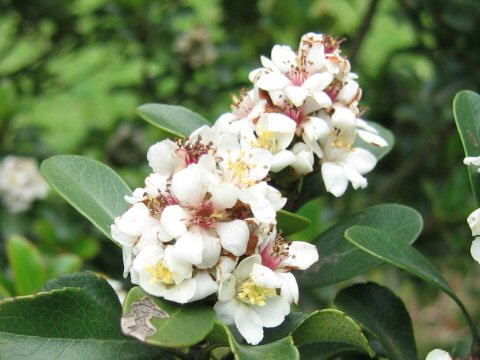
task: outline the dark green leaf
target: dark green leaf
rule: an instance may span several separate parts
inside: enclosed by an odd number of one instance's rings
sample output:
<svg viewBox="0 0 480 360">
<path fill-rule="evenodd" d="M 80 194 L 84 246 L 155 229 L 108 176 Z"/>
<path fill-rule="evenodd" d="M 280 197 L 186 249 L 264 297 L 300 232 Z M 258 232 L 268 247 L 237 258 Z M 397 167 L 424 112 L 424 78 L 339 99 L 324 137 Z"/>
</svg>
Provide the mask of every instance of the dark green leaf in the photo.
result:
<svg viewBox="0 0 480 360">
<path fill-rule="evenodd" d="M 278 228 L 282 230 L 283 234 L 286 236 L 293 234 L 306 228 L 310 225 L 310 220 L 307 218 L 300 215 L 283 210 L 277 211 L 277 218 Z"/>
<path fill-rule="evenodd" d="M 344 343 L 355 347 L 359 350 L 367 353 L 373 358 L 374 353 L 369 345 L 368 341 L 357 324 L 350 318 L 340 311 L 332 309 L 326 309 L 318 311 L 312 313 L 293 331 L 292 336 L 296 345 L 300 347 L 314 343 L 327 342 Z"/>
<path fill-rule="evenodd" d="M 125 334 L 136 337 L 147 343 L 160 346 L 174 348 L 184 347 L 192 345 L 202 341 L 213 328 L 215 320 L 215 313 L 213 307 L 195 303 L 182 305 L 164 300 L 147 294 L 139 287 L 135 287 L 130 290 L 124 303 L 122 321 L 122 328 Z"/>
<path fill-rule="evenodd" d="M 326 342 L 320 343 L 314 343 L 307 345 L 303 346 L 298 350 L 300 350 L 301 360 L 305 359 L 324 360 L 332 359 L 336 355 L 347 355 L 351 353 L 353 354 L 357 354 L 361 351 L 357 347 L 344 343 Z M 350 359 L 348 356 L 346 359 Z"/>
<path fill-rule="evenodd" d="M 423 225 L 421 217 L 416 211 L 406 206 L 395 204 L 385 204 L 371 207 L 363 210 L 336 224 L 324 232 L 315 242 L 319 252 L 319 261 L 308 270 L 297 274 L 297 279 L 303 287 L 316 287 L 336 283 L 368 271 L 382 264 L 382 261 L 371 256 L 358 249 L 344 240 L 345 230 L 354 225 L 365 225 L 384 230 L 395 242 L 407 245 L 413 243 L 421 231 Z"/>
<path fill-rule="evenodd" d="M 466 156 L 471 156 L 475 157 L 480 156 L 480 95 L 470 91 L 461 91 L 456 96 L 453 103 L 453 108 L 456 125 L 461 139 Z M 480 175 L 477 170 L 479 169 L 478 167 L 470 166 L 468 170 L 473 191 L 478 202 L 480 202 Z"/>
<path fill-rule="evenodd" d="M 0 352 L 2 360 L 41 360 L 50 359 L 129 360 L 158 359 L 166 351 L 159 348 L 152 348 L 123 335 L 120 328 L 120 320 L 121 308 L 117 297 L 106 281 L 92 274 L 82 273 L 62 277 L 48 283 L 44 288 L 50 292 L 41 292 L 34 296 L 18 297 L 14 299 L 7 299 L 0 302 Z"/>
<path fill-rule="evenodd" d="M 80 156 L 72 155 L 61 155 L 52 157 L 44 161 L 41 166 L 42 173 L 50 184 L 61 196 L 90 221 L 108 237 L 113 240 L 110 233 L 110 226 L 114 221 L 115 217 L 119 216 L 127 210 L 128 204 L 124 199 L 124 196 L 132 192 L 126 183 L 111 169 L 105 165 L 95 160 Z"/>
<path fill-rule="evenodd" d="M 146 104 L 137 108 L 137 113 L 144 119 L 150 123 L 160 128 L 170 134 L 177 137 L 186 137 L 201 126 L 210 125 L 207 120 L 198 114 L 186 108 L 180 106 L 161 104 Z"/>
<path fill-rule="evenodd" d="M 438 287 L 451 296 L 456 297 L 454 292 L 448 283 L 434 265 L 424 256 L 408 244 L 396 241 L 385 231 L 365 226 L 353 226 L 346 231 L 345 235 L 347 240 L 362 250 L 371 255 L 409 272 Z"/>
<path fill-rule="evenodd" d="M 299 312 L 294 312 L 296 313 L 291 313 L 285 317 L 285 319 L 282 324 L 274 328 L 264 328 L 264 338 L 262 341 L 263 344 L 272 342 L 286 337 L 291 335 L 294 330 L 309 316 L 308 314 Z"/>
<path fill-rule="evenodd" d="M 25 238 L 18 235 L 14 235 L 7 239 L 7 256 L 12 270 L 15 290 L 17 295 L 26 295 L 35 293 L 36 291 L 40 289 L 46 280 L 46 268 L 42 257 L 38 249 L 29 241 Z"/>
<path fill-rule="evenodd" d="M 334 301 L 335 305 L 354 319 L 375 335 L 384 347 L 390 360 L 413 360 L 417 359 L 416 346 L 411 321 L 408 313 L 402 301 L 388 289 L 373 283 L 368 283 L 364 284 L 358 284 L 342 290 L 337 295 Z"/>
</svg>

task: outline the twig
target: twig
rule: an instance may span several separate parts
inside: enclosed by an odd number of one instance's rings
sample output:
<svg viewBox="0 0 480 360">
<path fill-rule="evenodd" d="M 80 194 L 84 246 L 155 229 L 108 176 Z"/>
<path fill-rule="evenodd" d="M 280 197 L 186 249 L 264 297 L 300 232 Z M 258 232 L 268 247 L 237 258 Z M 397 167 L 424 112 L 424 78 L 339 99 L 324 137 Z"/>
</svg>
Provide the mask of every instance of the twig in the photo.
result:
<svg viewBox="0 0 480 360">
<path fill-rule="evenodd" d="M 377 9 L 379 0 L 371 0 L 369 7 L 360 25 L 358 30 L 356 31 L 357 35 L 353 42 L 350 50 L 350 54 L 349 58 L 352 60 L 356 57 L 361 46 L 367 33 L 371 26 L 373 18 Z"/>
</svg>

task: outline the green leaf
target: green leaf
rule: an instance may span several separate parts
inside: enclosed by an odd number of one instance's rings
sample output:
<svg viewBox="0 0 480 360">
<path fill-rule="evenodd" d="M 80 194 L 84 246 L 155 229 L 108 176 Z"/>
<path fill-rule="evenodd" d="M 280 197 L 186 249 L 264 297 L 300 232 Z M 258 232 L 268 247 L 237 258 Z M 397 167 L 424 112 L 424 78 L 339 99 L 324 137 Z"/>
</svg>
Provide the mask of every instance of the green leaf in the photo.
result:
<svg viewBox="0 0 480 360">
<path fill-rule="evenodd" d="M 353 226 L 345 232 L 346 239 L 363 251 L 371 255 L 402 269 L 407 271 L 440 288 L 452 297 L 457 297 L 448 283 L 434 265 L 424 256 L 408 244 L 396 241 L 385 231 L 365 226 Z"/>
<path fill-rule="evenodd" d="M 120 327 L 120 317 L 121 309 L 117 296 L 105 280 L 92 274 L 82 273 L 62 277 L 47 284 L 45 288 L 48 292 L 41 292 L 34 296 L 26 296 L 0 301 L 0 352 L 2 360 L 84 359 L 95 360 L 152 360 L 160 358 L 165 351 L 164 349 L 149 347 L 122 334 Z"/>
<path fill-rule="evenodd" d="M 379 160 L 385 156 L 393 149 L 395 142 L 395 138 L 392 132 L 379 124 L 371 121 L 367 121 L 368 124 L 376 129 L 381 137 L 384 138 L 388 145 L 385 147 L 381 147 L 368 143 L 363 140 L 357 135 L 356 145 L 361 147 L 369 151 Z"/>
<path fill-rule="evenodd" d="M 340 291 L 334 300 L 335 305 L 354 319 L 375 335 L 384 347 L 390 360 L 413 360 L 417 359 L 416 347 L 413 333 L 412 324 L 408 313 L 402 301 L 388 289 L 374 283 L 368 283 L 364 284 L 357 284 Z"/>
<path fill-rule="evenodd" d="M 372 358 L 375 353 L 369 345 L 368 341 L 357 324 L 350 318 L 340 311 L 332 309 L 326 309 L 324 310 L 316 311 L 311 314 L 293 331 L 292 336 L 297 347 L 300 347 L 314 343 L 331 342 L 348 344 L 368 354 Z"/>
<path fill-rule="evenodd" d="M 455 97 L 453 104 L 453 108 L 454 116 L 458 131 L 463 145 L 464 151 L 466 156 L 471 156 L 475 157 L 480 156 L 480 95 L 470 91 L 460 91 Z M 470 180 L 473 191 L 478 203 L 480 203 L 480 175 L 478 172 L 479 167 L 469 166 L 468 169 Z"/>
<path fill-rule="evenodd" d="M 280 359 L 285 360 L 299 360 L 299 354 L 298 349 L 294 346 L 292 338 L 289 336 L 279 340 L 263 345 L 249 346 L 251 345 L 242 345 L 238 343 L 227 326 L 221 322 L 217 322 L 212 332 L 207 338 L 210 343 L 219 346 L 230 346 L 236 360 L 256 360 L 260 359 L 265 360 L 276 360 Z"/>
<path fill-rule="evenodd" d="M 283 322 L 278 326 L 274 328 L 264 328 L 264 337 L 262 341 L 263 344 L 272 342 L 286 337 L 291 335 L 294 330 L 307 318 L 309 317 L 309 314 L 298 312 L 293 312 L 286 316 Z"/>
<path fill-rule="evenodd" d="M 136 337 L 147 343 L 159 346 L 174 348 L 186 347 L 197 343 L 203 340 L 213 328 L 215 320 L 215 313 L 212 307 L 196 303 L 182 305 L 164 300 L 147 294 L 139 287 L 134 287 L 129 292 L 127 296 L 123 307 L 122 324 L 122 328 L 125 334 Z"/>
<path fill-rule="evenodd" d="M 187 137 L 195 130 L 204 125 L 210 125 L 208 121 L 198 114 L 186 108 L 180 106 L 161 104 L 146 104 L 137 108 L 137 113 L 148 122 L 156 126 L 170 134 L 177 137 Z"/>
<path fill-rule="evenodd" d="M 47 262 L 47 279 L 53 279 L 64 274 L 73 273 L 80 270 L 83 265 L 82 259 L 78 256 L 74 254 L 61 254 L 51 258 Z"/>
<path fill-rule="evenodd" d="M 286 236 L 291 235 L 304 229 L 308 227 L 311 223 L 309 219 L 303 216 L 290 212 L 283 210 L 277 211 L 277 218 L 278 228 L 282 230 L 283 234 Z"/>
<path fill-rule="evenodd" d="M 17 295 L 26 295 L 35 293 L 36 291 L 40 289 L 46 280 L 46 271 L 42 256 L 37 248 L 32 243 L 22 236 L 14 235 L 7 239 L 7 254 L 9 263 L 12 270 L 15 290 Z"/>
<path fill-rule="evenodd" d="M 302 287 L 317 287 L 337 283 L 368 271 L 382 264 L 383 262 L 361 251 L 344 240 L 345 230 L 354 225 L 365 225 L 384 230 L 395 242 L 407 245 L 413 243 L 421 231 L 423 225 L 421 216 L 414 210 L 406 206 L 395 204 L 385 204 L 367 208 L 334 225 L 319 236 L 315 242 L 319 252 L 319 261 L 308 270 L 297 274 L 297 278 Z"/>
<path fill-rule="evenodd" d="M 74 155 L 63 155 L 52 157 L 44 161 L 41 165 L 41 170 L 46 179 L 50 184 L 62 197 L 91 222 L 109 238 L 113 240 L 110 233 L 110 226 L 114 221 L 115 217 L 119 216 L 127 210 L 128 204 L 124 199 L 124 195 L 131 194 L 131 191 L 127 184 L 109 167 L 95 160 L 80 156 Z"/>
<path fill-rule="evenodd" d="M 339 343 L 331 342 L 327 343 L 323 342 L 321 343 L 314 343 L 304 346 L 299 349 L 300 351 L 301 359 L 305 359 L 326 360 L 333 359 L 335 355 L 339 355 L 341 359 L 351 359 L 348 357 L 341 357 L 341 355 L 346 356 L 350 354 L 359 354 L 359 351 L 357 347 L 343 343 Z"/>
</svg>

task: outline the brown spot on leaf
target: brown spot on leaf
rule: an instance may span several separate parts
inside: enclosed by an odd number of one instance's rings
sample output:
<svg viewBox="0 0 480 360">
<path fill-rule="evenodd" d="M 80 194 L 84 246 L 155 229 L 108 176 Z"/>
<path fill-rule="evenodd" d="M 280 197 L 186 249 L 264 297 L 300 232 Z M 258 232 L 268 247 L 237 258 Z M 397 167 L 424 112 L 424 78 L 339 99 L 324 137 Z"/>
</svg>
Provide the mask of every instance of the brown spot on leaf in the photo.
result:
<svg viewBox="0 0 480 360">
<path fill-rule="evenodd" d="M 134 337 L 144 342 L 149 337 L 153 335 L 158 331 L 152 324 L 150 320 L 154 317 L 166 319 L 171 318 L 168 314 L 157 306 L 149 297 L 145 296 L 140 300 L 132 304 L 131 309 L 131 314 L 121 317 L 121 327 L 124 334 Z"/>
<path fill-rule="evenodd" d="M 478 147 L 479 146 L 478 141 L 475 136 L 471 131 L 467 130 L 467 135 L 470 140 L 475 147 Z"/>
</svg>

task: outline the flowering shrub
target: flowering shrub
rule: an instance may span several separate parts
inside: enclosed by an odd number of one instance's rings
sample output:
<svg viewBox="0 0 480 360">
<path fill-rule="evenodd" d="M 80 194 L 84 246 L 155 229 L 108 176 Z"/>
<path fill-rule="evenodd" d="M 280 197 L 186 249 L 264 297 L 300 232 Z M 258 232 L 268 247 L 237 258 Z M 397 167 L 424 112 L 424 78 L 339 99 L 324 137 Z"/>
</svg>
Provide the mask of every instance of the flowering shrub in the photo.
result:
<svg viewBox="0 0 480 360">
<path fill-rule="evenodd" d="M 353 214 L 323 232 L 315 243 L 288 240 L 288 236 L 308 226 L 309 220 L 291 211 L 324 192 L 340 197 L 346 194 L 349 184 L 356 190 L 367 187 L 366 175 L 393 146 L 393 135 L 381 126 L 362 119 L 364 112 L 360 106 L 362 91 L 347 59 L 341 53 L 339 40 L 327 35 L 308 33 L 302 37 L 297 51 L 287 46 L 274 45 L 270 58 L 261 57 L 262 67 L 250 72 L 251 89 L 244 89 L 239 97 L 234 97 L 231 111 L 222 115 L 213 123 L 183 107 L 149 103 L 138 108 L 139 115 L 172 136 L 150 146 L 146 157 L 151 170 L 143 185 L 132 191 L 114 171 L 99 162 L 84 157 L 69 155 L 52 157 L 42 164 L 42 171 L 52 187 L 122 249 L 124 272 L 136 286 L 130 289 L 121 307 L 116 294 L 106 281 L 94 274 L 80 273 L 52 280 L 35 296 L 7 302 L 0 309 L 0 317 L 28 311 L 31 328 L 18 330 L 13 324 L 0 324 L 0 332 L 14 335 L 7 359 L 22 353 L 34 354 L 35 358 L 143 359 L 160 358 L 200 359 L 271 359 L 327 358 L 354 353 L 372 358 L 417 359 L 411 320 L 401 300 L 387 288 L 374 283 L 357 284 L 340 290 L 334 299 L 335 309 L 321 309 L 308 313 L 297 311 L 302 290 L 340 282 L 366 272 L 386 262 L 411 273 L 445 292 L 460 306 L 470 326 L 472 337 L 461 350 L 473 359 L 478 359 L 480 339 L 474 322 L 455 292 L 431 262 L 411 246 L 422 230 L 422 219 L 415 210 L 396 204 L 377 205 Z M 478 235 L 478 215 L 474 212 L 469 219 L 473 234 Z M 450 358 L 449 353 L 434 349 L 427 359 Z M 457 122 L 461 134 L 467 121 L 457 112 Z M 479 105 L 478 95 L 463 92 L 458 99 L 473 97 Z M 466 106 L 457 106 L 469 116 L 473 112 Z M 466 156 L 478 156 L 466 146 Z M 477 165 L 477 160 L 468 157 L 467 164 Z M 458 347 L 453 355 L 461 354 Z"/>
</svg>

